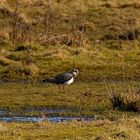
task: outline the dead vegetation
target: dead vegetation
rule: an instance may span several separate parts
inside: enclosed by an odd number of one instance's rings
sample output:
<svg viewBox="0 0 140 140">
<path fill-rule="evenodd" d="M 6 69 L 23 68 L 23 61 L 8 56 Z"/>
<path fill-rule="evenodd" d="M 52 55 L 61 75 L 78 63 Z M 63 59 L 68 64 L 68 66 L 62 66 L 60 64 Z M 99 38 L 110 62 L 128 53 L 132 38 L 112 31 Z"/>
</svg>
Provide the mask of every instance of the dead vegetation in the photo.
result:
<svg viewBox="0 0 140 140">
<path fill-rule="evenodd" d="M 11 65 L 15 65 L 17 63 L 15 61 L 8 59 L 4 57 L 0 57 L 0 64 L 3 66 Z"/>
<path fill-rule="evenodd" d="M 112 8 L 134 8 L 139 9 L 140 7 L 140 3 L 138 2 L 129 2 L 122 4 L 118 4 L 114 2 L 105 2 L 100 5 L 101 7 Z"/>
<path fill-rule="evenodd" d="M 62 1 L 58 2 L 53 2 L 48 0 L 46 1 L 39 1 L 41 2 L 34 1 L 27 3 L 26 1 L 15 3 L 10 2 L 10 3 L 0 8 L 0 16 L 2 17 L 1 21 L 4 26 L 2 33 L 6 32 L 6 39 L 4 34 L 1 35 L 1 41 L 4 37 L 7 42 L 12 42 L 16 44 L 24 43 L 33 44 L 39 44 L 44 46 L 49 45 L 54 45 L 77 46 L 84 46 L 90 42 L 90 43 L 94 44 L 96 40 L 104 39 L 104 41 L 121 39 L 119 40 L 139 40 L 139 13 L 136 11 L 138 7 L 139 3 L 134 2 L 132 3 L 126 3 L 118 5 L 117 3 L 113 2 L 102 2 L 98 5 L 101 9 L 96 10 L 94 3 L 89 11 L 87 7 L 88 5 L 84 5 L 79 2 L 72 2 L 70 4 L 71 8 L 76 3 L 77 7 L 72 9 L 73 14 L 66 10 L 68 8 L 66 3 Z M 132 7 L 136 8 L 134 12 L 125 10 L 126 7 Z M 100 21 L 95 19 L 90 17 L 96 17 L 97 14 L 97 19 L 100 17 Z M 135 22 L 130 22 L 128 21 L 135 18 Z M 104 9 L 108 9 L 108 12 L 104 11 Z M 120 28 L 118 32 L 114 30 Z M 61 13 L 60 9 L 65 11 Z M 111 12 L 111 8 L 115 9 Z M 59 9 L 56 13 L 55 9 Z M 120 10 L 121 14 L 117 11 Z M 97 12 L 92 12 L 94 10 Z M 10 30 L 5 30 L 8 28 Z M 33 9 L 32 11 L 29 9 Z"/>
<path fill-rule="evenodd" d="M 132 2 L 134 3 L 130 2 L 132 3 L 126 3 L 119 6 L 121 8 L 138 8 L 139 10 L 140 6 L 140 2 Z"/>
<path fill-rule="evenodd" d="M 65 69 L 71 68 L 66 64 L 70 64 L 73 59 L 78 59 L 79 66 L 82 70 L 83 80 L 86 75 L 83 73 L 88 72 L 92 80 L 96 80 L 99 81 L 104 78 L 109 79 L 113 77 L 112 79 L 121 79 L 122 72 L 121 71 L 121 67 L 123 64 L 118 65 L 119 57 L 117 61 L 109 55 L 113 52 L 108 52 L 109 50 L 104 51 L 107 46 L 107 49 L 123 50 L 125 48 L 132 50 L 135 48 L 139 48 L 140 32 L 139 20 L 140 14 L 135 7 L 132 11 L 128 8 L 119 8 L 119 4 L 122 5 L 127 3 L 125 2 L 121 2 L 119 3 L 111 1 L 102 1 L 94 3 L 93 1 L 87 1 L 82 0 L 78 1 L 72 1 L 68 3 L 68 1 L 57 1 L 43 0 L 39 2 L 35 0 L 27 1 L 29 0 L 22 0 L 15 3 L 12 1 L 5 2 L 0 8 L 0 30 L 0 41 L 1 49 L 4 48 L 5 52 L 3 54 L 4 59 L 10 60 L 15 63 L 15 62 L 19 62 L 25 65 L 35 64 L 39 69 L 43 69 L 43 71 L 52 71 L 53 68 L 55 72 L 63 70 L 59 66 L 65 64 Z M 127 67 L 133 74 L 138 80 L 139 76 L 139 70 L 137 70 L 137 62 L 135 57 L 133 61 L 136 69 L 132 69 L 128 63 Z M 3 58 L 1 63 L 4 67 L 9 64 L 3 64 Z M 109 66 L 114 72 L 109 73 Z M 111 62 L 117 65 L 107 65 L 107 63 L 111 63 Z M 98 70 L 98 69 L 102 70 L 103 74 Z M 93 75 L 93 70 L 97 71 Z M 130 77 L 128 73 L 126 77 Z M 101 79 L 99 75 L 103 76 Z M 111 61 L 107 60 L 110 58 Z M 83 49 L 85 51 L 80 51 Z M 111 57 L 106 57 L 108 55 Z M 95 52 L 96 54 L 92 53 Z"/>
<path fill-rule="evenodd" d="M 131 30 L 126 32 L 122 34 L 115 34 L 117 35 L 109 34 L 104 36 L 103 40 L 119 40 L 117 39 L 124 40 L 129 40 L 129 41 L 138 39 L 140 35 L 140 30 L 138 29 L 133 29 L 135 30 Z"/>
<path fill-rule="evenodd" d="M 5 7 L 0 7 L 0 13 L 4 18 L 4 16 L 9 17 L 13 16 L 13 12 L 9 9 Z"/>
<path fill-rule="evenodd" d="M 101 7 L 112 8 L 118 8 L 118 5 L 112 2 L 106 2 L 100 5 Z"/>
<path fill-rule="evenodd" d="M 140 112 L 140 93 L 139 89 L 136 93 L 136 91 L 130 91 L 126 93 L 122 92 L 123 93 L 115 93 L 111 95 L 111 99 L 110 97 L 113 107 L 113 108 L 122 110 L 127 111 L 129 111 Z"/>
</svg>

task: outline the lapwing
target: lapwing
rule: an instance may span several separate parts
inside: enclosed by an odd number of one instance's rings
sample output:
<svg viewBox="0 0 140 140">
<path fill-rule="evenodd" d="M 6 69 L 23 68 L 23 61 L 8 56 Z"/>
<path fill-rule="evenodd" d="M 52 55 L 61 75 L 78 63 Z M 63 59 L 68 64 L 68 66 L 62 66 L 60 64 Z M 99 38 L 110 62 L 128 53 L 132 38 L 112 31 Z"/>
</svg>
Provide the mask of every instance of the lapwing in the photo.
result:
<svg viewBox="0 0 140 140">
<path fill-rule="evenodd" d="M 64 90 L 65 85 L 69 85 L 73 83 L 75 78 L 76 78 L 77 74 L 78 76 L 79 70 L 77 69 L 73 69 L 73 70 L 69 72 L 65 72 L 57 75 L 51 78 L 45 79 L 42 81 L 45 82 L 55 84 L 59 87 L 60 91 L 63 91 L 61 90 L 65 91 Z"/>
</svg>

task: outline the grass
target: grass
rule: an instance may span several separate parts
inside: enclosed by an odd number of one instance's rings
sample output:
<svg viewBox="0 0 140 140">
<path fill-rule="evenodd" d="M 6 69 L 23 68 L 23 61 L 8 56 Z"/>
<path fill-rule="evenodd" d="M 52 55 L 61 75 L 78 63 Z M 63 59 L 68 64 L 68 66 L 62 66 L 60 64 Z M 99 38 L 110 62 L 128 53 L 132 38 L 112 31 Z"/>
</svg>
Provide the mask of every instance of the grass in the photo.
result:
<svg viewBox="0 0 140 140">
<path fill-rule="evenodd" d="M 139 94 L 139 89 L 138 91 L 130 90 L 131 91 L 127 91 L 127 93 L 121 92 L 123 93 L 114 93 L 111 98 L 112 103 L 115 109 L 116 108 L 124 110 L 133 111 L 139 112 L 140 109 L 138 108 L 140 108 L 139 103 L 140 99 Z"/>
<path fill-rule="evenodd" d="M 124 80 L 123 79 L 137 80 L 140 78 L 139 75 L 140 72 L 138 67 L 139 67 L 140 53 L 139 49 L 135 49 L 129 50 L 130 49 L 122 50 L 111 50 L 103 47 L 91 48 L 69 48 L 56 46 L 50 47 L 46 47 L 45 49 L 42 45 L 38 50 L 37 46 L 34 46 L 31 51 L 29 55 L 24 52 L 26 51 L 8 51 L 8 54 L 5 52 L 2 57 L 1 56 L 0 62 L 2 66 L 0 69 L 2 71 L 0 75 L 1 79 L 5 78 L 6 77 L 9 79 L 23 79 L 23 74 L 25 79 L 29 77 L 29 75 L 32 79 L 32 76 L 37 79 L 39 79 L 45 77 L 49 77 L 61 72 L 66 71 L 72 69 L 73 65 L 73 61 L 75 61 L 75 65 L 79 68 L 80 72 L 78 79 L 84 81 L 91 81 L 114 80 Z M 36 74 L 26 74 L 26 71 L 31 71 L 31 73 L 35 71 Z M 28 58 L 31 59 L 31 65 L 30 65 L 25 64 L 29 61 Z M 20 70 L 18 66 L 21 66 L 23 70 Z"/>
<path fill-rule="evenodd" d="M 107 83 L 107 88 L 104 82 L 94 82 L 90 83 L 76 82 L 76 83 L 66 88 L 66 92 L 64 93 L 59 91 L 57 86 L 49 85 L 42 85 L 35 83 L 33 84 L 35 85 L 29 84 L 5 84 L 0 86 L 0 91 L 1 95 L 0 106 L 1 109 L 7 109 L 12 111 L 17 110 L 22 111 L 22 109 L 31 108 L 42 108 L 46 107 L 51 108 L 65 109 L 70 108 L 68 109 L 79 110 L 77 111 L 68 112 L 64 112 L 63 114 L 59 114 L 59 113 L 56 115 L 84 116 L 90 116 L 99 115 L 99 117 L 116 118 L 120 117 L 123 113 L 124 112 L 113 111 L 113 107 L 110 100 L 108 93 L 109 86 L 110 87 L 115 89 L 113 91 L 119 92 L 123 92 L 127 89 L 139 89 L 139 83 L 137 82 L 132 82 L 131 87 L 129 82 L 116 82 L 114 87 L 114 83 Z M 137 115 L 137 113 L 129 112 L 128 113 L 130 116 Z M 106 114 L 107 112 L 111 115 Z M 33 114 L 28 114 L 31 115 Z"/>
<path fill-rule="evenodd" d="M 127 140 L 136 140 L 140 139 L 140 133 L 139 135 L 140 128 L 140 124 L 139 117 L 131 119 L 127 119 L 125 117 L 117 121 L 112 122 L 109 120 L 97 120 L 93 122 L 87 123 L 89 122 L 67 122 L 55 124 L 51 124 L 47 122 L 35 123 L 0 123 L 0 139 L 6 140 L 10 138 L 11 140 L 20 139 L 30 139 L 30 140 L 34 139 L 38 139 L 42 140 L 46 139 L 50 140 L 59 139 L 64 140 L 68 139 L 75 140 L 73 139 L 86 140 L 92 140 L 90 139 L 99 140 L 114 140 L 118 139 Z"/>
<path fill-rule="evenodd" d="M 122 106 L 127 105 L 132 98 L 131 94 L 122 97 L 121 93 L 129 94 L 134 90 L 138 91 L 140 87 L 139 83 L 140 77 L 140 42 L 140 28 L 139 24 L 140 20 L 140 14 L 139 12 L 140 4 L 138 0 L 126 0 L 122 1 L 118 0 L 99 0 L 81 0 L 77 1 L 73 0 L 70 1 L 64 0 L 51 1 L 50 10 L 46 9 L 47 5 L 45 0 L 38 2 L 34 0 L 22 0 L 20 1 L 16 17 L 16 26 L 13 30 L 14 14 L 16 5 L 11 1 L 2 1 L 0 7 L 0 80 L 0 109 L 5 109 L 19 112 L 24 116 L 40 116 L 40 112 L 26 113 L 22 113 L 22 110 L 26 108 L 41 108 L 43 107 L 65 109 L 66 108 L 77 110 L 74 112 L 65 112 L 61 114 L 54 114 L 58 116 L 89 116 L 94 117 L 96 114 L 98 119 L 93 122 L 72 122 L 53 124 L 47 122 L 35 123 L 0 123 L 0 139 L 70 139 L 77 139 L 112 140 L 116 139 L 129 140 L 136 140 L 140 139 L 139 130 L 139 111 L 135 112 L 129 112 L 124 110 L 119 110 L 118 105 L 115 109 L 110 99 L 110 93 L 119 100 L 119 106 L 121 99 Z M 59 92 L 57 87 L 52 85 L 43 85 L 39 82 L 44 78 L 53 76 L 60 72 L 72 70 L 73 66 L 73 61 L 80 72 L 75 83 L 68 87 L 66 93 Z M 48 24 L 48 29 L 44 25 L 48 12 L 50 12 Z M 13 32 L 15 31 L 15 38 L 12 38 Z M 137 96 L 133 95 L 134 101 Z"/>
<path fill-rule="evenodd" d="M 83 99 L 86 93 L 87 93 L 87 97 L 85 97 L 88 101 L 89 96 L 93 96 L 93 101 L 92 101 L 88 104 L 92 106 L 94 101 L 94 95 L 95 97 L 99 95 L 98 90 L 102 90 L 103 93 L 103 90 L 105 89 L 99 89 L 99 87 L 101 87 L 103 88 L 103 84 L 102 86 L 99 84 L 98 86 L 93 83 L 90 84 L 86 83 L 75 83 L 75 84 L 69 87 L 67 87 L 66 92 L 67 93 L 63 93 L 58 91 L 58 87 L 54 85 L 55 86 L 47 85 L 35 85 L 33 86 L 29 84 L 22 85 L 20 84 L 10 84 L 2 85 L 0 89 L 1 91 L 1 96 L 3 93 L 3 99 L 1 99 L 1 105 L 8 108 L 12 108 L 12 106 L 16 108 L 33 107 L 45 106 L 57 108 L 59 107 L 61 108 L 65 107 L 72 108 L 80 108 L 80 106 L 82 110 L 83 105 L 80 105 L 82 101 L 82 97 Z M 104 92 L 104 95 L 102 92 L 102 96 L 104 97 L 106 96 Z M 94 87 L 96 91 L 97 90 L 95 93 L 93 91 Z M 79 88 L 77 88 L 77 85 L 79 85 Z M 85 106 L 86 108 L 86 104 L 85 102 Z"/>
<path fill-rule="evenodd" d="M 5 60 L 9 61 L 7 66 L 0 66 L 0 75 L 1 79 L 23 79 L 34 78 L 39 79 L 45 76 L 48 77 L 60 72 L 71 69 L 73 61 L 74 59 L 77 66 L 80 70 L 79 80 L 86 81 L 118 80 L 127 79 L 138 80 L 140 71 L 139 70 L 140 51 L 139 46 L 139 7 L 135 6 L 140 4 L 137 0 L 133 1 L 127 0 L 122 2 L 113 0 L 109 1 L 103 1 L 97 2 L 96 0 L 88 1 L 83 0 L 79 3 L 74 1 L 55 1 L 51 2 L 51 7 L 50 24 L 48 33 L 50 37 L 48 40 L 44 34 L 44 21 L 47 13 L 45 0 L 37 3 L 33 0 L 27 4 L 27 1 L 23 0 L 19 4 L 17 19 L 18 19 L 17 24 L 19 25 L 16 30 L 17 37 L 15 39 L 15 45 L 12 44 L 13 41 L 10 36 L 11 36 L 13 28 L 13 19 L 11 15 L 14 15 L 15 4 L 11 2 L 3 2 L 0 8 L 1 8 L 0 16 L 2 17 L 0 21 L 1 44 L 2 60 L 0 59 L 1 64 L 5 63 Z M 36 70 L 35 74 L 32 74 L 32 68 L 24 65 L 28 57 L 32 58 L 34 67 Z M 79 38 L 82 32 L 83 33 L 84 39 L 83 38 L 84 44 L 78 45 Z M 23 67 L 22 69 L 18 67 L 14 68 L 16 61 Z M 17 51 L 19 46 L 23 46 L 24 49 Z M 27 56 L 26 51 L 29 46 L 29 53 Z M 84 25 L 84 32 L 80 30 Z M 54 41 L 48 42 L 49 39 Z M 135 40 L 133 34 L 135 32 Z M 88 76 L 84 74 L 88 72 Z"/>
</svg>

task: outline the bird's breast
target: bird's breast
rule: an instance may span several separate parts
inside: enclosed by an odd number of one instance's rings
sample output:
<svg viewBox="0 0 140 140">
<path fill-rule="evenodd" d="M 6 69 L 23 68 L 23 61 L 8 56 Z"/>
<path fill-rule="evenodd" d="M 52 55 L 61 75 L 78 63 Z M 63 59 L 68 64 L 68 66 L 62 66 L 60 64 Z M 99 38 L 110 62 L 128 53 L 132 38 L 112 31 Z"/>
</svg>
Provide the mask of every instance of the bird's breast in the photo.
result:
<svg viewBox="0 0 140 140">
<path fill-rule="evenodd" d="M 72 77 L 69 81 L 65 82 L 66 85 L 70 85 L 72 82 L 73 84 L 74 78 Z"/>
</svg>

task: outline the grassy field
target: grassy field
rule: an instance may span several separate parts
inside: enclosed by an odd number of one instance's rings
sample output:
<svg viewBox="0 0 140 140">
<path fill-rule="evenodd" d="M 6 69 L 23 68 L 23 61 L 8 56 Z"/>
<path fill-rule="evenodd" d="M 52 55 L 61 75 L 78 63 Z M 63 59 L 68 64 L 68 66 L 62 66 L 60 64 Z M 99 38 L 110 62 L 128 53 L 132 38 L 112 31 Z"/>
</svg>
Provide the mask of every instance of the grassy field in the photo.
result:
<svg viewBox="0 0 140 140">
<path fill-rule="evenodd" d="M 114 116 L 113 106 L 110 99 L 110 95 L 111 93 L 113 97 L 113 94 L 118 93 L 123 93 L 123 92 L 127 94 L 128 92 L 139 91 L 139 82 L 110 82 L 106 83 L 100 82 L 85 83 L 81 82 L 76 82 L 76 83 L 68 87 L 66 87 L 65 92 L 60 91 L 58 87 L 54 85 L 42 84 L 44 85 L 38 84 L 19 84 L 15 83 L 11 84 L 4 84 L 0 86 L 0 91 L 1 95 L 0 106 L 1 109 L 15 110 L 19 110 L 31 108 L 40 108 L 47 107 L 56 109 L 60 108 L 61 109 L 75 109 L 79 111 L 69 112 L 71 114 L 62 114 L 60 115 L 87 116 L 101 115 L 102 117 L 114 117 L 118 115 L 123 114 L 116 111 L 116 114 Z M 105 113 L 110 113 L 110 116 L 109 116 Z"/>
<path fill-rule="evenodd" d="M 56 139 L 96 140 L 113 140 L 117 139 L 128 140 L 140 140 L 140 120 L 139 116 L 140 108 L 140 42 L 140 2 L 137 0 L 99 0 L 77 0 L 55 0 L 51 1 L 47 0 L 21 0 L 17 4 L 16 0 L 12 1 L 8 0 L 3 0 L 0 4 L 0 110 L 6 110 L 16 112 L 23 116 L 39 116 L 43 114 L 37 111 L 30 113 L 21 112 L 25 109 L 37 109 L 41 108 L 64 109 L 69 109 L 72 111 L 47 115 L 66 116 L 79 116 L 96 117 L 96 120 L 92 122 L 77 122 L 77 121 L 54 124 L 48 122 L 32 123 L 8 123 L 0 122 L 0 139 L 4 140 L 9 139 L 39 139 Z M 72 85 L 68 86 L 65 93 L 59 91 L 57 86 L 49 84 L 43 84 L 41 81 L 45 78 L 53 76 L 61 72 L 68 71 L 73 68 L 73 62 L 79 70 L 79 74 Z"/>
<path fill-rule="evenodd" d="M 38 79 L 51 76 L 57 73 L 71 69 L 73 65 L 73 61 L 75 61 L 75 66 L 79 68 L 80 72 L 78 79 L 84 81 L 120 80 L 125 79 L 135 80 L 139 80 L 139 62 L 140 58 L 139 35 L 139 4 L 137 0 L 132 2 L 131 0 L 122 2 L 120 1 L 103 1 L 97 2 L 96 0 L 90 1 L 73 1 L 69 2 L 64 0 L 60 2 L 56 1 L 51 2 L 49 5 L 43 0 L 38 3 L 34 0 L 27 5 L 27 1 L 22 0 L 21 2 L 16 5 L 13 1 L 3 2 L 0 6 L 1 11 L 0 14 L 1 18 L 0 23 L 0 31 L 1 33 L 0 38 L 1 42 L 0 49 L 1 53 L 0 60 L 0 75 L 1 79 Z M 45 9 L 45 6 L 50 6 L 51 4 L 50 10 Z M 49 15 L 49 21 L 46 19 Z M 17 5 L 17 13 L 15 10 Z M 49 26 L 45 26 L 48 22 Z M 44 26 L 45 20 L 47 22 Z"/>
<path fill-rule="evenodd" d="M 58 123 L 50 123 L 46 121 L 42 122 L 34 123 L 24 123 L 16 122 L 10 123 L 0 122 L 0 139 L 5 140 L 10 138 L 14 140 L 17 139 L 40 139 L 38 140 L 46 139 L 50 140 L 57 139 L 65 140 L 67 139 L 92 140 L 90 139 L 99 140 L 113 140 L 117 139 L 130 140 L 138 140 L 140 137 L 140 131 L 139 124 L 140 126 L 139 112 L 131 112 L 122 110 L 114 109 L 109 96 L 109 93 L 112 92 L 112 94 L 115 92 L 119 93 L 123 92 L 127 94 L 129 90 L 129 92 L 135 90 L 139 90 L 139 82 L 129 82 L 110 82 L 106 83 L 100 82 L 85 83 L 81 82 L 77 82 L 67 88 L 65 93 L 58 91 L 58 87 L 53 85 L 27 84 L 20 84 L 14 83 L 8 84 L 4 84 L 0 86 L 0 91 L 1 95 L 0 106 L 1 109 L 6 109 L 12 111 L 21 116 L 41 116 L 45 114 L 42 112 L 38 112 L 34 110 L 34 112 L 24 112 L 23 109 L 41 108 L 46 107 L 54 109 L 60 109 L 64 110 L 64 112 L 52 114 L 46 113 L 47 117 L 54 116 L 66 116 L 91 117 L 96 119 L 89 122 L 80 121 L 82 122 L 75 121 Z M 69 109 L 71 110 L 65 113 L 65 109 Z M 16 114 L 9 114 L 9 116 L 14 115 Z M 110 92 L 108 90 L 111 90 Z"/>
<path fill-rule="evenodd" d="M 52 140 L 57 139 L 64 140 L 68 139 L 73 140 L 115 140 L 119 139 L 124 140 L 139 140 L 140 138 L 140 121 L 139 117 L 134 117 L 133 119 L 129 119 L 124 116 L 125 117 L 117 121 L 112 122 L 109 120 L 99 120 L 92 122 L 89 123 L 85 122 L 69 122 L 63 123 L 51 124 L 47 122 L 37 123 L 0 123 L 0 139 L 5 140 L 9 139 L 13 140 L 18 139 L 23 139 L 27 140 L 28 139 L 32 140 L 36 139 L 41 140 Z"/>
</svg>

